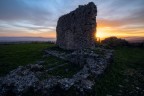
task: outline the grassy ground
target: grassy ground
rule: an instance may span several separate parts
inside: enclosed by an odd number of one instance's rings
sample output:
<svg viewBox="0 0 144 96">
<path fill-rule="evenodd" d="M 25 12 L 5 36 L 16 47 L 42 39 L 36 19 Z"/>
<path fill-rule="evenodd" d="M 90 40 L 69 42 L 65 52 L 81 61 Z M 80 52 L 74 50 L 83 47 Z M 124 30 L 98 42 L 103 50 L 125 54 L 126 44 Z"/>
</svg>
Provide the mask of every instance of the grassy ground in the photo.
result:
<svg viewBox="0 0 144 96">
<path fill-rule="evenodd" d="M 43 58 L 44 52 L 43 54 L 43 50 L 48 48 L 51 49 L 51 47 L 54 48 L 56 48 L 54 44 L 40 43 L 34 43 L 30 44 L 14 44 L 4 45 L 0 45 L 0 76 L 2 76 L 6 74 L 10 71 L 18 67 L 19 66 L 23 66 L 29 64 L 34 64 L 35 62 L 40 60 L 45 61 L 45 65 L 44 63 L 45 68 L 55 69 L 51 71 L 50 71 L 48 75 L 61 76 L 66 77 L 70 77 L 77 72 L 77 71 L 81 69 L 78 67 L 74 68 L 72 65 L 67 62 L 55 57 L 51 56 L 50 56 Z M 45 76 L 41 78 L 48 77 L 46 76 Z M 59 66 L 61 67 L 56 67 Z"/>
<path fill-rule="evenodd" d="M 48 75 L 53 76 L 70 77 L 71 77 L 78 72 L 81 68 L 82 67 L 74 65 L 69 62 L 62 60 L 56 57 L 50 56 L 49 56 L 43 59 L 45 62 L 44 67 L 46 68 L 44 69 L 49 69 Z"/>
<path fill-rule="evenodd" d="M 28 64 L 33 63 L 37 60 L 41 59 L 42 57 L 42 50 L 46 49 L 45 48 L 53 46 L 52 44 L 40 43 L 36 43 L 34 44 L 16 44 L 4 45 L 0 45 L 0 76 L 5 74 L 9 72 L 11 70 L 18 67 L 18 66 L 23 65 L 21 66 Z"/>
<path fill-rule="evenodd" d="M 118 48 L 115 50 L 114 59 L 114 63 L 109 66 L 109 68 L 103 76 L 98 80 L 97 81 L 95 88 L 96 91 L 98 96 L 104 96 L 108 95 L 117 96 L 144 96 L 144 61 L 144 48 L 128 48 L 122 47 L 124 48 Z"/>
<path fill-rule="evenodd" d="M 114 63 L 110 65 L 108 69 L 105 73 L 100 79 L 96 81 L 95 89 L 97 94 L 97 96 L 104 96 L 108 95 L 117 96 L 144 96 L 144 49 L 140 48 L 128 48 L 124 47 L 122 48 L 118 48 L 115 50 L 114 57 Z M 49 48 L 55 45 L 52 44 L 42 43 L 39 44 L 25 44 L 5 45 L 0 45 L 0 76 L 4 75 L 10 71 L 11 70 L 18 67 L 18 66 L 33 63 L 38 60 L 41 60 L 42 58 L 43 51 L 45 48 Z M 72 65 L 68 65 L 68 63 L 57 58 L 52 57 L 44 58 L 45 62 L 46 60 L 46 67 L 50 68 L 54 67 L 58 65 L 65 64 L 65 65 L 58 68 L 50 73 L 48 74 L 57 75 L 61 75 L 61 74 L 66 77 L 68 77 L 78 71 L 78 69 L 68 69 L 73 67 L 70 66 Z M 67 74 L 67 70 L 69 70 L 69 74 Z"/>
</svg>

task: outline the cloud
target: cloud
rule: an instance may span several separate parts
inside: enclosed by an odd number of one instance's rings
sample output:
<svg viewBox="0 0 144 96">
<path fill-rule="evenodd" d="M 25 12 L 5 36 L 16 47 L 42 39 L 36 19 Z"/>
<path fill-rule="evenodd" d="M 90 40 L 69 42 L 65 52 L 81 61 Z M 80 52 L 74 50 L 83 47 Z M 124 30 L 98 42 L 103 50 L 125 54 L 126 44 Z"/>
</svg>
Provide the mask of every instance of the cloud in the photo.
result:
<svg viewBox="0 0 144 96">
<path fill-rule="evenodd" d="M 115 2 L 113 2 L 110 4 L 109 5 L 107 9 L 108 11 L 106 13 L 102 12 L 103 14 L 103 16 L 98 16 L 98 20 L 97 18 L 99 26 L 108 27 L 121 27 L 131 25 L 139 25 L 139 26 L 144 24 L 144 5 L 143 7 L 144 1 L 142 0 L 136 0 L 138 1 L 132 0 L 115 0 Z M 102 15 L 101 13 L 100 15 Z M 110 7 L 111 6 L 113 7 Z"/>
<path fill-rule="evenodd" d="M 5 20 L 5 21 L 10 20 L 14 21 L 12 20 L 39 20 L 41 17 L 41 20 L 46 19 L 47 19 L 48 15 L 47 17 L 48 14 L 50 17 L 50 12 L 48 10 L 44 10 L 42 9 L 38 6 L 31 6 L 24 2 L 24 0 L 0 0 L 0 14 L 1 12 L 0 16 L 0 20 Z"/>
<path fill-rule="evenodd" d="M 55 34 L 55 29 L 57 22 L 58 18 L 62 15 L 67 13 L 75 9 L 79 5 L 88 4 L 89 0 L 0 0 L 0 33 L 6 34 L 10 33 L 14 33 L 16 34 L 20 33 L 32 35 L 33 34 L 28 34 L 31 33 L 42 34 L 42 33 L 46 34 L 47 33 L 49 34 L 50 32 L 54 34 Z M 144 25 L 144 0 L 90 0 L 92 1 L 98 6 L 98 14 L 97 18 L 98 26 L 103 27 L 107 27 L 118 28 L 118 29 L 122 28 L 126 30 L 137 30 L 136 32 L 140 32 L 139 31 L 137 31 L 142 29 L 137 27 L 140 26 Z"/>
</svg>

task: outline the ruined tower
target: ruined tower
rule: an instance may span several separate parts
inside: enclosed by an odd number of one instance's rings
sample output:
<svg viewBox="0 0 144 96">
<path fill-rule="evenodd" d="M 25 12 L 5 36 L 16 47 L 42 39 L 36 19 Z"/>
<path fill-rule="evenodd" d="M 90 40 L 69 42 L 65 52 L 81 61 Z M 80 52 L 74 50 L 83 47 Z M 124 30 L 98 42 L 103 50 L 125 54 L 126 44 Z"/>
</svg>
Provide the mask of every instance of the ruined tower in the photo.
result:
<svg viewBox="0 0 144 96">
<path fill-rule="evenodd" d="M 58 21 L 57 28 L 56 26 L 57 35 L 57 39 L 56 43 L 60 48 L 67 49 L 78 49 L 93 48 L 94 46 L 95 39 L 96 27 L 96 21 L 97 9 L 96 5 L 92 2 L 91 2 L 86 5 L 79 5 L 79 7 L 73 11 L 60 17 Z"/>
</svg>

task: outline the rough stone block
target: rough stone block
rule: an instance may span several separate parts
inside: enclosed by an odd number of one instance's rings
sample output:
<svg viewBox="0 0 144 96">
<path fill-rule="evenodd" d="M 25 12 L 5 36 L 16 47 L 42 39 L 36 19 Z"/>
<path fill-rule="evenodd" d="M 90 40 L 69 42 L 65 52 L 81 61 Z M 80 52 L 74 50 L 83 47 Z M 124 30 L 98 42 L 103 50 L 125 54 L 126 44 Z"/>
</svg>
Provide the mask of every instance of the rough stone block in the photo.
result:
<svg viewBox="0 0 144 96">
<path fill-rule="evenodd" d="M 92 2 L 91 2 L 86 5 L 79 5 L 79 7 L 75 10 L 71 12 L 68 14 L 64 15 L 59 18 L 56 30 L 57 32 L 57 39 L 56 43 L 60 48 L 67 49 L 79 49 L 92 48 L 96 47 L 94 45 L 95 40 L 96 28 L 96 21 L 97 9 L 96 5 Z"/>
</svg>

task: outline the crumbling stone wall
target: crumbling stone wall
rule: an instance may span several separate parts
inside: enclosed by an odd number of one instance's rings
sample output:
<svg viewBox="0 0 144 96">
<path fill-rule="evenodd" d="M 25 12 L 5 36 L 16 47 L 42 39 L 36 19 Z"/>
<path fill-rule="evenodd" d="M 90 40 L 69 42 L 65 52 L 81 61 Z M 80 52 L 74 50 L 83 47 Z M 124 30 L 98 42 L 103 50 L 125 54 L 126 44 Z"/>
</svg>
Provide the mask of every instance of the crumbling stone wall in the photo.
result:
<svg viewBox="0 0 144 96">
<path fill-rule="evenodd" d="M 78 49 L 93 48 L 94 46 L 95 39 L 96 25 L 96 21 L 97 9 L 96 5 L 92 2 L 88 3 L 90 4 L 84 5 L 79 5 L 79 7 L 75 10 L 71 12 L 68 14 L 64 15 L 59 18 L 56 30 L 57 32 L 57 39 L 56 43 L 60 48 L 67 49 Z"/>
</svg>

